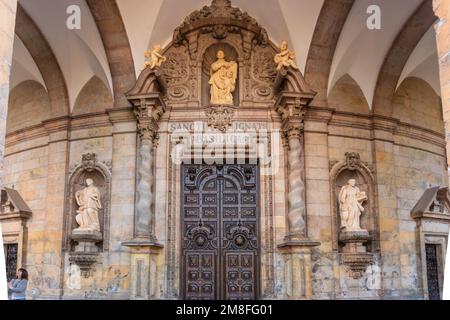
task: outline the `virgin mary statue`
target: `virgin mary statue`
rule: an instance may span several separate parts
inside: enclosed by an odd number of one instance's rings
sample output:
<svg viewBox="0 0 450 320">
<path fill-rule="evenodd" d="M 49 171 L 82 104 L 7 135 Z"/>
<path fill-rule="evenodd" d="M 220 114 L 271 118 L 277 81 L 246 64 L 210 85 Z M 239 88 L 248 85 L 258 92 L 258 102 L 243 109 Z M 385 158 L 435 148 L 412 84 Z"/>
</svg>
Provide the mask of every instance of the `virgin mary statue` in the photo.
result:
<svg viewBox="0 0 450 320">
<path fill-rule="evenodd" d="M 211 66 L 211 77 L 209 83 L 211 86 L 210 92 L 211 96 L 211 104 L 216 105 L 233 105 L 233 93 L 236 87 L 236 83 L 238 66 L 236 62 L 232 61 L 228 62 L 224 59 L 225 55 L 223 51 L 217 51 L 217 59 Z"/>
</svg>

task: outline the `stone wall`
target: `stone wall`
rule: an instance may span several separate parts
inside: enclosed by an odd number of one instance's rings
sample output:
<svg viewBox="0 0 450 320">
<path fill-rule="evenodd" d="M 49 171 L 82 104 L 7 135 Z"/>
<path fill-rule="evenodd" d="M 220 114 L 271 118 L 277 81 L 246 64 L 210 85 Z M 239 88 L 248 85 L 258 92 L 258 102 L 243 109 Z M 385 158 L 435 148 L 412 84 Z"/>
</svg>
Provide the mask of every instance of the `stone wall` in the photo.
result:
<svg viewBox="0 0 450 320">
<path fill-rule="evenodd" d="M 4 147 L 6 130 L 6 125 L 8 106 L 8 102 L 10 87 L 9 81 L 11 68 L 13 48 L 15 20 L 17 4 L 17 0 L 0 0 L 0 185 L 2 184 L 3 164 Z M 5 274 L 4 265 L 4 254 L 3 250 L 0 254 L 0 274 Z M 7 299 L 7 292 L 3 289 L 0 292 L 0 299 Z M 2 278 L 0 281 L 0 287 L 2 288 L 6 288 L 6 279 Z M 0 237 L 0 247 L 3 247 L 3 239 Z M 0 224 L 0 234 L 2 233 Z"/>
</svg>

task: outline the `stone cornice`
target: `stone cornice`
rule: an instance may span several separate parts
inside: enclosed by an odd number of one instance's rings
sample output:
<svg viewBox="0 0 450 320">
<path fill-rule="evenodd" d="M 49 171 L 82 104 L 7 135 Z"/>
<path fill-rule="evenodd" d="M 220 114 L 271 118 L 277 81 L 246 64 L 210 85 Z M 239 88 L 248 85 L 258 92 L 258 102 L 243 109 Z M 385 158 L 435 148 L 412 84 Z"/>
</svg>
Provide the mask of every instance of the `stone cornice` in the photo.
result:
<svg viewBox="0 0 450 320">
<path fill-rule="evenodd" d="M 445 134 L 415 125 L 401 122 L 397 119 L 381 116 L 360 114 L 348 112 L 336 111 L 331 108 L 316 107 L 308 106 L 305 118 L 305 122 L 310 123 L 318 122 L 323 124 L 327 123 L 329 127 L 358 129 L 370 131 L 388 132 L 392 136 L 390 141 L 394 142 L 396 137 L 403 137 L 431 144 L 440 148 L 445 148 Z M 46 121 L 42 124 L 32 126 L 17 130 L 6 135 L 6 147 L 10 147 L 25 142 L 41 138 L 47 138 L 50 132 L 57 132 L 63 130 L 69 130 L 73 131 L 78 130 L 109 126 L 116 123 L 136 122 L 136 118 L 134 114 L 134 108 L 131 107 L 107 109 L 106 113 L 96 113 L 52 119 Z M 184 119 L 180 117 L 180 122 Z M 172 120 L 177 119 L 176 116 Z"/>
<path fill-rule="evenodd" d="M 377 131 L 389 133 L 392 137 L 391 138 L 393 142 L 396 136 L 419 140 L 445 149 L 445 135 L 441 133 L 425 128 L 416 125 L 403 122 L 395 118 L 377 115 L 367 115 L 348 112 L 337 111 L 330 108 L 315 107 L 309 106 L 305 118 L 305 122 L 327 122 L 329 126 L 338 127 L 348 127 L 354 129 L 359 129 L 371 131 Z"/>
<path fill-rule="evenodd" d="M 47 130 L 48 134 L 51 134 L 63 131 L 67 131 L 70 127 L 71 117 L 69 116 L 66 116 L 62 117 L 58 117 L 56 118 L 43 121 L 42 123 L 45 129 Z"/>
<path fill-rule="evenodd" d="M 130 122 L 136 122 L 136 118 L 134 114 L 134 111 L 132 107 L 126 107 L 122 108 L 116 108 L 108 109 L 105 111 L 109 114 L 109 119 L 113 124 L 117 123 Z"/>
</svg>

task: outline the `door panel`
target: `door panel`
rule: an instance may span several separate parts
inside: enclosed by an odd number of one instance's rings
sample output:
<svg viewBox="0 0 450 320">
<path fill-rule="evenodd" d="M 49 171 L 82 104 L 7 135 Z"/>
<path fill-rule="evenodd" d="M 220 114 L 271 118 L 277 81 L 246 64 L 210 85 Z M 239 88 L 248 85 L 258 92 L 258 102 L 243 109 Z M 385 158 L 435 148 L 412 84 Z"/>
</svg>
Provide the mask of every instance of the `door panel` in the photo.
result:
<svg viewBox="0 0 450 320">
<path fill-rule="evenodd" d="M 427 276 L 429 300 L 440 300 L 440 286 L 439 279 L 438 254 L 438 245 L 434 244 L 425 244 L 426 252 Z"/>
<path fill-rule="evenodd" d="M 258 169 L 256 165 L 223 165 L 219 166 L 197 165 L 182 165 L 182 226 L 182 282 L 183 298 L 188 299 L 258 299 L 259 243 L 258 236 Z"/>
</svg>

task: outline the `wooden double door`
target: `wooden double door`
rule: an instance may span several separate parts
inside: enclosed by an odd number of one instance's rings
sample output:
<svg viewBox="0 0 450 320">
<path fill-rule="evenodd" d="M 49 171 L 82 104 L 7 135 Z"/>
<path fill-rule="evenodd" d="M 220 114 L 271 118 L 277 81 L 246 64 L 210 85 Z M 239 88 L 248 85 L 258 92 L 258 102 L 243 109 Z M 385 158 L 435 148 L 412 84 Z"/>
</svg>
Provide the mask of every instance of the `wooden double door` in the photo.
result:
<svg viewBox="0 0 450 320">
<path fill-rule="evenodd" d="M 181 207 L 182 223 L 182 231 L 181 286 L 184 300 L 244 300 L 257 299 L 259 295 L 259 207 L 258 166 L 249 164 L 241 165 L 182 165 L 182 203 Z"/>
</svg>

